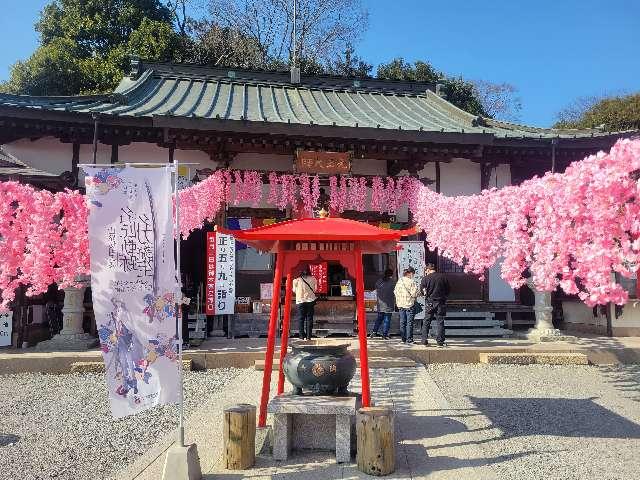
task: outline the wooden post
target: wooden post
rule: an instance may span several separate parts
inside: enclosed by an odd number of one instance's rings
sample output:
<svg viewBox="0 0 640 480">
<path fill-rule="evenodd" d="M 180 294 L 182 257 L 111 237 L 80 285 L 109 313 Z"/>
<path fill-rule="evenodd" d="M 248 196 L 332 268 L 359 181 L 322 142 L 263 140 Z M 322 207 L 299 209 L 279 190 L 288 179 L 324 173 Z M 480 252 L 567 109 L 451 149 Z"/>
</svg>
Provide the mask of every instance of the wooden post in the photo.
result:
<svg viewBox="0 0 640 480">
<path fill-rule="evenodd" d="M 357 309 L 358 331 L 360 354 L 360 368 L 362 387 L 362 404 L 365 408 L 370 406 L 370 392 L 367 345 L 367 332 L 366 317 L 364 299 L 364 289 L 363 270 L 362 253 L 359 245 L 355 250 L 356 282 L 356 299 Z"/>
<path fill-rule="evenodd" d="M 379 407 L 364 407 L 359 409 L 356 418 L 357 448 L 357 465 L 359 470 L 370 475 L 381 476 L 391 474 L 395 469 L 395 435 L 393 411 L 389 408 Z"/>
<path fill-rule="evenodd" d="M 284 252 L 279 248 L 277 254 L 273 285 L 272 303 L 268 330 L 267 347 L 265 355 L 265 363 L 263 375 L 263 380 L 258 425 L 260 427 L 266 427 L 267 406 L 269 395 L 275 345 L 276 330 L 279 305 L 280 303 L 280 290 L 283 264 L 284 260 Z"/>
<path fill-rule="evenodd" d="M 223 442 L 224 446 L 223 452 L 225 468 L 231 470 L 242 470 L 250 468 L 254 465 L 255 461 L 256 410 L 255 406 L 247 404 L 240 404 L 229 407 L 224 410 Z"/>
<path fill-rule="evenodd" d="M 279 373 L 277 390 L 277 394 L 280 395 L 284 393 L 284 374 L 283 369 L 284 359 L 287 353 L 288 345 L 290 318 L 292 295 L 292 273 L 288 272 L 287 277 L 283 320 L 282 324 L 281 341 L 280 361 L 279 368 Z"/>
</svg>

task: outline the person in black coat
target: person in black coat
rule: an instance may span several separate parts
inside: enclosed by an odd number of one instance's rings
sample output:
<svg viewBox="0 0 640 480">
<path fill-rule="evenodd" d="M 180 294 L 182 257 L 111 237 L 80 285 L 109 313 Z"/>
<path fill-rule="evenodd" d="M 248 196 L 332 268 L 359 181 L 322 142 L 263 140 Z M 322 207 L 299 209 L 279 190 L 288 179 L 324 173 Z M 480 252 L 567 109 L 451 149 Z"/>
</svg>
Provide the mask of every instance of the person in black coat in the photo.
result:
<svg viewBox="0 0 640 480">
<path fill-rule="evenodd" d="M 430 263 L 425 265 L 425 275 L 422 280 L 420 287 L 421 292 L 425 297 L 425 318 L 422 325 L 421 340 L 424 345 L 428 345 L 428 336 L 432 321 L 436 320 L 435 336 L 438 346 L 444 346 L 445 340 L 445 330 L 444 323 L 446 312 L 446 301 L 450 294 L 450 285 L 446 276 L 441 273 L 437 273 L 434 264 Z"/>
</svg>

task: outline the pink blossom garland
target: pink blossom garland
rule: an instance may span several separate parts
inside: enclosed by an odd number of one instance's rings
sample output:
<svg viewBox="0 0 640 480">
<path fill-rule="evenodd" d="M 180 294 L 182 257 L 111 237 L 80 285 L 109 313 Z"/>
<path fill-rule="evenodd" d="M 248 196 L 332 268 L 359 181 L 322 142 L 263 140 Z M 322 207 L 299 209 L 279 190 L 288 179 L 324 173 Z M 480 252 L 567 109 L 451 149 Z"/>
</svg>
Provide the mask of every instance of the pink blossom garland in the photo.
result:
<svg viewBox="0 0 640 480">
<path fill-rule="evenodd" d="M 304 213 L 306 217 L 313 217 L 313 212 L 318 203 L 319 197 L 319 179 L 316 175 L 312 181 L 308 175 L 304 174 L 298 177 L 300 188 L 300 196 L 303 202 Z"/>
<path fill-rule="evenodd" d="M 19 286 L 26 286 L 28 296 L 45 292 L 50 284 L 57 283 L 63 287 L 75 285 L 77 275 L 88 273 L 89 261 L 86 220 L 88 214 L 84 196 L 76 192 L 67 191 L 54 194 L 15 182 L 0 182 L 0 311 L 6 311 L 10 302 L 14 299 L 15 291 Z"/>
<path fill-rule="evenodd" d="M 331 176 L 329 180 L 330 184 L 330 207 L 333 212 L 342 213 L 348 207 L 348 189 L 347 180 L 343 175 L 339 179 L 335 176 Z"/>
<path fill-rule="evenodd" d="M 279 182 L 280 186 L 280 194 L 276 204 L 278 208 L 283 210 L 289 207 L 295 208 L 297 200 L 297 191 L 298 189 L 295 175 L 284 174 L 280 176 Z"/>
<path fill-rule="evenodd" d="M 260 174 L 255 171 L 246 171 L 242 172 L 237 170 L 233 172 L 235 182 L 235 196 L 232 204 L 237 205 L 242 202 L 249 203 L 255 208 L 259 205 L 262 199 L 262 179 Z"/>
<path fill-rule="evenodd" d="M 523 272 L 528 269 L 538 290 L 551 291 L 558 287 L 570 294 L 577 294 L 586 304 L 624 303 L 628 297 L 627 292 L 611 278 L 613 271 L 627 278 L 637 272 L 640 255 L 640 185 L 632 173 L 640 169 L 640 140 L 619 140 L 609 153 L 602 152 L 570 165 L 563 174 L 550 174 L 524 182 L 520 185 L 484 191 L 477 195 L 462 197 L 444 197 L 424 187 L 420 188 L 413 211 L 419 226 L 426 232 L 429 245 L 457 263 L 463 265 L 466 271 L 480 275 L 502 258 L 502 277 L 515 288 L 524 284 Z"/>
<path fill-rule="evenodd" d="M 348 193 L 348 205 L 350 209 L 358 211 L 365 211 L 367 206 L 367 197 L 368 191 L 366 178 L 350 177 L 348 180 L 349 195 Z"/>
<path fill-rule="evenodd" d="M 384 185 L 383 180 L 379 177 L 374 177 L 371 182 L 371 199 L 370 206 L 372 210 L 382 213 L 386 212 L 384 197 Z"/>
<path fill-rule="evenodd" d="M 227 197 L 229 177 L 225 171 L 220 170 L 215 172 L 204 180 L 190 187 L 179 191 L 180 221 L 180 234 L 185 238 L 194 230 L 201 228 L 205 221 L 213 221 L 224 204 Z"/>
<path fill-rule="evenodd" d="M 268 203 L 275 205 L 278 203 L 279 193 L 279 177 L 277 173 L 273 172 L 268 174 L 269 188 Z"/>
</svg>

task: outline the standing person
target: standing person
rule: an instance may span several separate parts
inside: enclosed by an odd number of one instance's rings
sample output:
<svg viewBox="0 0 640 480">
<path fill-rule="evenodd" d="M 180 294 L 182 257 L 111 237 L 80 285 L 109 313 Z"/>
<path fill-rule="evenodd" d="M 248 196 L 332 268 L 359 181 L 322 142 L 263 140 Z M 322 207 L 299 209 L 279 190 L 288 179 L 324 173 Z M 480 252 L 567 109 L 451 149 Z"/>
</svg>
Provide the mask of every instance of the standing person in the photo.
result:
<svg viewBox="0 0 640 480">
<path fill-rule="evenodd" d="M 414 279 L 415 271 L 412 266 L 404 270 L 403 275 L 397 282 L 394 289 L 395 301 L 399 310 L 401 334 L 403 343 L 413 344 L 413 323 L 415 312 L 415 306 L 416 300 L 419 294 L 419 289 Z"/>
<path fill-rule="evenodd" d="M 375 287 L 377 298 L 377 318 L 375 322 L 374 327 L 370 335 L 371 338 L 379 335 L 378 331 L 382 325 L 382 336 L 385 340 L 389 339 L 389 333 L 391 318 L 395 305 L 393 274 L 393 270 L 386 269 L 382 278 L 376 282 Z"/>
<path fill-rule="evenodd" d="M 425 264 L 425 276 L 422 280 L 420 289 L 425 298 L 425 317 L 422 328 L 421 339 L 424 345 L 428 345 L 428 336 L 431 324 L 435 317 L 436 323 L 435 333 L 436 341 L 438 346 L 444 346 L 445 342 L 445 328 L 444 324 L 446 312 L 446 303 L 447 299 L 450 294 L 450 285 L 448 280 L 445 275 L 436 272 L 435 264 L 430 263 Z"/>
<path fill-rule="evenodd" d="M 298 312 L 299 330 L 299 337 L 310 340 L 312 335 L 313 325 L 314 308 L 316 300 L 317 280 L 311 275 L 309 267 L 307 265 L 302 271 L 298 277 L 293 280 L 292 285 L 295 295 Z"/>
</svg>

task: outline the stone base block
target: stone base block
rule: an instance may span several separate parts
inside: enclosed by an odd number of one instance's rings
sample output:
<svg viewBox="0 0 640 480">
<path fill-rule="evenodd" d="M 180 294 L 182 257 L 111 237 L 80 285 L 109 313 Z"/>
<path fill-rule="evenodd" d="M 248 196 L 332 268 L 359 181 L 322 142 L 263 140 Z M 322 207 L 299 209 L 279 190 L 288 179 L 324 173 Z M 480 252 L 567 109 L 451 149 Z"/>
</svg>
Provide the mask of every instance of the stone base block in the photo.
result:
<svg viewBox="0 0 640 480">
<path fill-rule="evenodd" d="M 357 400 L 356 396 L 344 397 L 281 395 L 273 399 L 268 406 L 268 411 L 274 414 L 273 435 L 273 455 L 275 460 L 286 460 L 292 450 L 335 451 L 337 463 L 349 462 L 351 458 L 352 431 L 353 431 Z"/>
<path fill-rule="evenodd" d="M 576 339 L 576 337 L 566 334 L 562 331 L 558 329 L 531 329 L 525 333 L 520 335 L 520 337 L 537 343 L 550 342 L 574 342 Z"/>
<path fill-rule="evenodd" d="M 73 362 L 70 366 L 69 373 L 105 373 L 105 365 L 103 361 L 86 361 L 84 362 Z M 192 360 L 188 360 L 183 360 L 183 371 L 192 371 Z"/>
<path fill-rule="evenodd" d="M 82 334 L 72 334 L 68 335 L 58 334 L 51 339 L 38 343 L 35 348 L 36 351 L 85 351 L 93 347 L 96 343 L 97 339 L 88 334 L 84 333 Z"/>
<path fill-rule="evenodd" d="M 174 445 L 167 451 L 163 473 L 162 480 L 202 480 L 201 466 L 196 444 L 184 446 Z"/>
<path fill-rule="evenodd" d="M 587 355 L 579 353 L 490 353 L 484 352 L 479 354 L 479 363 L 490 364 L 528 365 L 533 364 L 558 365 L 588 365 L 589 363 Z"/>
</svg>

